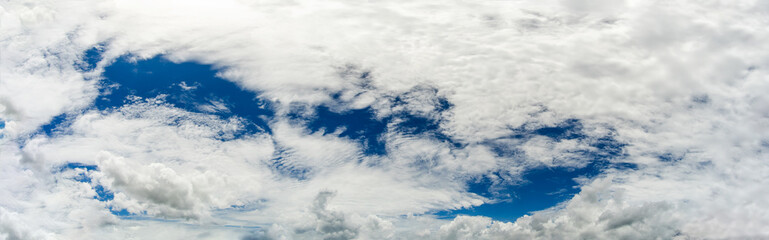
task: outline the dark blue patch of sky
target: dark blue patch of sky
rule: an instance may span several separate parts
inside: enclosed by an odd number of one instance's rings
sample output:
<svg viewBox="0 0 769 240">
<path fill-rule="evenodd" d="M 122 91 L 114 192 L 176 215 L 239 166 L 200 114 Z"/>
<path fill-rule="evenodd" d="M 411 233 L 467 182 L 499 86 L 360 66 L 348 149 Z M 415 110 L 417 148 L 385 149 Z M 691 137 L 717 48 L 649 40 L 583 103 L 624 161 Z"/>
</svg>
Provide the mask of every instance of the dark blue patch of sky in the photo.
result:
<svg viewBox="0 0 769 240">
<path fill-rule="evenodd" d="M 94 104 L 97 109 L 106 110 L 120 107 L 130 102 L 129 96 L 136 96 L 146 99 L 164 96 L 165 102 L 179 108 L 192 112 L 211 114 L 224 118 L 235 116 L 245 119 L 245 130 L 239 134 L 250 134 L 258 132 L 270 132 L 267 122 L 274 114 L 269 103 L 259 98 L 258 92 L 243 89 L 235 83 L 221 78 L 217 76 L 217 69 L 210 65 L 201 64 L 192 62 L 174 63 L 160 56 L 134 62 L 127 57 L 123 57 L 104 68 L 102 93 L 96 100 Z"/>
<path fill-rule="evenodd" d="M 494 179 L 504 179 L 504 172 L 494 173 L 496 177 L 483 176 L 468 182 L 468 191 L 492 199 L 492 202 L 471 208 L 448 211 L 439 211 L 437 215 L 446 218 L 452 218 L 458 215 L 486 216 L 501 221 L 513 221 L 526 214 L 536 211 L 547 209 L 571 198 L 580 191 L 576 178 L 590 178 L 600 174 L 608 169 L 637 169 L 635 164 L 610 161 L 622 157 L 625 144 L 617 141 L 610 135 L 591 140 L 582 131 L 582 123 L 576 119 L 570 119 L 554 126 L 548 126 L 532 130 L 516 129 L 510 138 L 519 139 L 526 139 L 536 136 L 545 136 L 555 140 L 570 139 L 579 139 L 587 142 L 594 150 L 576 152 L 583 157 L 591 160 L 585 167 L 548 167 L 542 166 L 527 170 L 521 177 L 522 182 L 512 183 Z M 512 157 L 520 157 L 520 152 L 513 146 L 506 146 L 493 142 L 488 144 L 499 156 Z"/>
</svg>

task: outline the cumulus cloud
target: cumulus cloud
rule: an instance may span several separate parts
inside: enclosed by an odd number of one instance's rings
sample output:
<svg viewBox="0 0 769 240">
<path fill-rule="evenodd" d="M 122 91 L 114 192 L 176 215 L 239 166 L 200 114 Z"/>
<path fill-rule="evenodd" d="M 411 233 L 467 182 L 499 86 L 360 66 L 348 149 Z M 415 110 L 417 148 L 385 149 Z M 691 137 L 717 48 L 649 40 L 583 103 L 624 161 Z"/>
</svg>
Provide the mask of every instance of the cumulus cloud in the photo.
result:
<svg viewBox="0 0 769 240">
<path fill-rule="evenodd" d="M 52 233 L 48 233 L 41 229 L 34 229 L 24 223 L 24 221 L 20 219 L 19 214 L 14 212 L 10 212 L 4 208 L 0 208 L 0 238 L 4 239 L 13 240 L 38 239 L 55 239 Z"/>
<path fill-rule="evenodd" d="M 346 222 L 343 213 L 337 212 L 327 209 L 328 201 L 333 197 L 334 193 L 332 192 L 325 191 L 318 194 L 311 208 L 312 215 L 313 213 L 317 220 L 316 231 L 324 235 L 324 239 L 340 239 L 338 240 L 352 239 L 356 238 L 358 234 L 358 229 L 355 227 L 350 225 Z"/>
<path fill-rule="evenodd" d="M 583 188 L 582 192 L 564 205 L 522 217 L 513 223 L 495 221 L 485 217 L 459 216 L 449 223 L 440 227 L 440 239 L 447 239 L 670 239 L 676 237 L 682 237 L 679 229 L 681 225 L 681 219 L 671 210 L 672 206 L 663 202 L 649 202 L 638 205 L 629 203 L 624 200 L 622 192 L 608 189 L 609 181 L 602 180 L 592 186 Z"/>
<path fill-rule="evenodd" d="M 154 163 L 147 166 L 138 166 L 128 163 L 119 157 L 111 156 L 107 153 L 104 153 L 96 159 L 100 170 L 99 182 L 119 192 L 112 204 L 119 209 L 128 209 L 129 212 L 138 213 L 146 212 L 148 214 L 174 218 L 199 218 L 204 215 L 207 207 L 229 207 L 229 203 L 226 199 L 229 194 L 221 190 L 227 185 L 227 177 L 209 172 L 199 173 L 195 176 L 181 176 L 172 169 L 167 167 L 160 163 Z M 149 206 L 134 207 L 134 206 L 148 204 Z"/>
</svg>

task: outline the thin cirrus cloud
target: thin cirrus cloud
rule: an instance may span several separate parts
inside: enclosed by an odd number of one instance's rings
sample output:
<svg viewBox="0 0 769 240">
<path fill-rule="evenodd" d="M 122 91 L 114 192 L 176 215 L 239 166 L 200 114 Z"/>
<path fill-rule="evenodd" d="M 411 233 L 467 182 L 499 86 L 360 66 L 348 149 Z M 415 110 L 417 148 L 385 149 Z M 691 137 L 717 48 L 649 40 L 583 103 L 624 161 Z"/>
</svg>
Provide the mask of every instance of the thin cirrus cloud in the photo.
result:
<svg viewBox="0 0 769 240">
<path fill-rule="evenodd" d="M 757 1 L 716 2 L 570 1 L 389 2 L 315 1 L 122 1 L 92 2 L 33 1 L 0 3 L 0 194 L 0 239 L 121 239 L 125 238 L 356 239 L 424 238 L 443 239 L 638 239 L 761 238 L 769 236 L 767 173 L 769 118 L 766 41 L 767 4 Z"/>
</svg>

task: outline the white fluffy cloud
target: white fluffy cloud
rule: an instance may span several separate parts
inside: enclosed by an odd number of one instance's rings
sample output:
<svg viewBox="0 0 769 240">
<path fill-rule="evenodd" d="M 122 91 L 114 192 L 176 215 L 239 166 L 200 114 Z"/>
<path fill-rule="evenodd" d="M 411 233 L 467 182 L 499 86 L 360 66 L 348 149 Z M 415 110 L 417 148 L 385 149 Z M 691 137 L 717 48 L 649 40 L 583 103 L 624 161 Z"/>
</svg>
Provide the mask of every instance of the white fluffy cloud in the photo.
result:
<svg viewBox="0 0 769 240">
<path fill-rule="evenodd" d="M 638 204 L 632 204 L 623 199 L 624 195 L 622 191 L 613 191 L 607 187 L 609 181 L 599 181 L 592 186 L 583 188 L 582 192 L 570 201 L 561 206 L 520 218 L 513 223 L 494 221 L 485 217 L 477 217 L 461 216 L 440 227 L 440 239 L 670 239 L 676 237 L 684 237 L 678 229 L 680 218 L 668 203 L 662 202 L 649 202 Z"/>
<path fill-rule="evenodd" d="M 425 236 L 450 239 L 570 238 L 760 238 L 769 236 L 763 226 L 769 225 L 769 192 L 764 190 L 768 179 L 769 85 L 766 16 L 769 4 L 759 1 L 648 2 L 642 1 L 489 1 L 391 2 L 318 1 L 17 1 L 0 3 L 0 165 L 0 239 L 23 239 L 95 237 L 101 233 L 109 238 L 146 237 L 149 231 L 165 231 L 192 238 L 242 237 L 251 238 L 391 238 Z M 234 137 L 243 127 L 243 119 L 188 112 L 165 104 L 162 99 L 140 99 L 113 111 L 100 112 L 88 108 L 97 96 L 102 68 L 127 53 L 140 59 L 162 54 L 175 62 L 192 61 L 219 66 L 221 76 L 275 103 L 276 117 L 268 122 L 274 132 Z M 591 143 L 607 136 L 623 146 L 622 155 L 607 161 L 635 163 L 636 169 L 608 170 L 593 179 L 581 179 L 581 194 L 556 207 L 505 223 L 482 217 L 460 217 L 448 222 L 422 213 L 473 206 L 489 200 L 467 192 L 465 181 L 499 170 L 516 176 L 533 167 L 581 167 L 594 160 L 584 152 L 601 151 Z M 314 106 L 325 104 L 339 111 L 371 107 L 379 119 L 396 116 L 383 137 L 387 155 L 365 156 L 361 143 L 335 133 L 311 132 L 302 124 L 285 119 L 292 106 Z M 570 118 L 579 120 L 582 138 L 512 137 L 535 128 L 557 126 Z M 436 131 L 454 142 L 427 134 L 409 134 L 397 128 L 397 116 L 404 114 L 430 119 L 439 126 Z M 91 71 L 81 70 L 83 51 L 102 43 L 104 60 Z M 71 123 L 52 136 L 36 134 L 41 125 L 66 112 Z M 93 199 L 97 183 L 115 194 L 113 200 L 103 202 Z M 140 218 L 119 218 L 110 214 L 108 208 L 125 208 Z M 97 166 L 95 170 L 61 169 L 72 161 Z M 513 154 L 497 154 L 494 146 L 506 146 Z M 226 226 L 255 227 L 254 231 L 236 231 Z M 90 183 L 73 180 L 78 174 L 94 179 Z M 289 170 L 306 171 L 303 177 L 293 176 Z"/>
</svg>

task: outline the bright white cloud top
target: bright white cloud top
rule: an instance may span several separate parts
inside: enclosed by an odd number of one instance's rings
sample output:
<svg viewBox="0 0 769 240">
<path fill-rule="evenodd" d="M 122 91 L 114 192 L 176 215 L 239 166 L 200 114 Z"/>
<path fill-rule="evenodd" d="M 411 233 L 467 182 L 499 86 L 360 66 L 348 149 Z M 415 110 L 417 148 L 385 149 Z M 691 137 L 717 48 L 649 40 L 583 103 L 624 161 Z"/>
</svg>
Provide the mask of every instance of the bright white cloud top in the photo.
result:
<svg viewBox="0 0 769 240">
<path fill-rule="evenodd" d="M 769 238 L 769 67 L 769 2 L 760 1 L 269 1 L 8 1 L 0 2 L 0 239 L 618 239 L 722 239 Z"/>
</svg>

